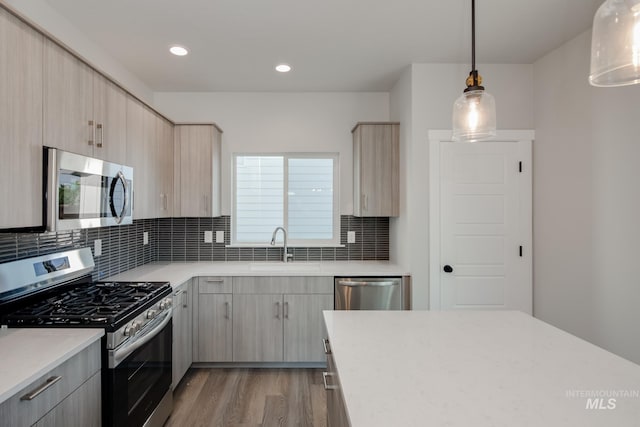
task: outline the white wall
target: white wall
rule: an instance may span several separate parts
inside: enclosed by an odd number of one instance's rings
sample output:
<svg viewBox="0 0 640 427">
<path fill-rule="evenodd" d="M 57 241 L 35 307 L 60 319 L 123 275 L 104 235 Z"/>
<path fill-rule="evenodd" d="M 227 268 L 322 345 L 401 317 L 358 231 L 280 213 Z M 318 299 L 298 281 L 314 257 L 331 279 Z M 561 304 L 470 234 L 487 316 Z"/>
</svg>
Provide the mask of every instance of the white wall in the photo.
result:
<svg viewBox="0 0 640 427">
<path fill-rule="evenodd" d="M 33 25 L 73 51 L 87 62 L 142 100 L 149 103 L 153 100 L 153 91 L 136 76 L 124 67 L 102 48 L 90 40 L 63 16 L 53 9 L 47 3 L 40 0 L 0 0 L 0 2 L 15 12 Z"/>
<path fill-rule="evenodd" d="M 408 65 L 390 92 L 390 120 L 400 122 L 400 131 L 399 135 L 400 147 L 400 191 L 399 198 L 400 206 L 400 217 L 390 219 L 390 259 L 394 262 L 410 266 L 410 244 L 406 244 L 406 240 L 410 234 L 410 217 L 413 211 L 411 201 L 406 197 L 414 183 L 409 174 L 407 167 L 411 160 L 412 146 L 412 67 Z"/>
<path fill-rule="evenodd" d="M 637 332 L 640 325 L 640 245 L 640 228 L 637 223 L 640 218 L 640 168 L 637 164 L 640 160 L 640 119 L 640 87 L 594 88 L 587 83 L 590 54 L 590 32 L 586 32 L 534 63 L 536 141 L 534 147 L 534 312 L 537 317 L 640 364 L 640 340 Z"/>
<path fill-rule="evenodd" d="M 231 157 L 233 153 L 312 152 L 338 152 L 340 157 L 340 186 L 341 214 L 353 214 L 352 143 L 351 130 L 357 121 L 385 121 L 389 119 L 389 94 L 380 92 L 372 93 L 249 93 L 220 92 L 216 93 L 155 93 L 155 107 L 177 122 L 215 122 L 223 129 L 222 168 L 222 214 L 230 215 Z"/>
<path fill-rule="evenodd" d="M 417 309 L 427 309 L 429 305 L 429 247 L 428 213 L 429 207 L 429 174 L 428 131 L 435 129 L 450 129 L 452 106 L 465 87 L 464 83 L 470 69 L 469 65 L 459 64 L 413 64 L 410 71 L 405 72 L 391 93 L 391 118 L 410 116 L 410 130 L 402 141 L 403 172 L 407 181 L 405 199 L 402 203 L 408 212 L 400 212 L 407 216 L 391 222 L 392 232 L 397 233 L 391 243 L 402 247 L 392 248 L 392 260 L 406 264 L 412 273 L 413 289 L 413 306 Z M 496 97 L 498 128 L 503 129 L 533 129 L 533 66 L 525 64 L 487 64 L 478 66 L 486 89 Z M 411 82 L 410 97 L 406 88 L 408 78 Z"/>
</svg>

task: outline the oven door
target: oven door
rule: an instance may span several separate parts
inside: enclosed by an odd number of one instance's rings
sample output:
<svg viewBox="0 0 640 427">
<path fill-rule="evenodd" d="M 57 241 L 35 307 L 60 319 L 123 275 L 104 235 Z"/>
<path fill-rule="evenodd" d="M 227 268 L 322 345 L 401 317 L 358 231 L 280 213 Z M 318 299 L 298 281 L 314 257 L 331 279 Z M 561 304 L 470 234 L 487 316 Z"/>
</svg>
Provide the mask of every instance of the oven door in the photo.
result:
<svg viewBox="0 0 640 427">
<path fill-rule="evenodd" d="M 103 390 L 103 426 L 128 426 L 132 427 L 143 426 L 151 418 L 162 417 L 159 426 L 163 424 L 172 407 L 172 400 L 170 388 L 172 377 L 172 327 L 171 310 L 146 326 L 133 339 L 124 343 L 116 349 L 107 351 L 107 365 L 103 372 L 104 385 Z"/>
<path fill-rule="evenodd" d="M 45 194 L 47 210 L 47 226 L 50 231 L 128 224 L 132 223 L 132 184 L 133 172 L 132 168 L 51 148 L 45 148 L 45 159 L 47 166 L 47 194 Z"/>
</svg>

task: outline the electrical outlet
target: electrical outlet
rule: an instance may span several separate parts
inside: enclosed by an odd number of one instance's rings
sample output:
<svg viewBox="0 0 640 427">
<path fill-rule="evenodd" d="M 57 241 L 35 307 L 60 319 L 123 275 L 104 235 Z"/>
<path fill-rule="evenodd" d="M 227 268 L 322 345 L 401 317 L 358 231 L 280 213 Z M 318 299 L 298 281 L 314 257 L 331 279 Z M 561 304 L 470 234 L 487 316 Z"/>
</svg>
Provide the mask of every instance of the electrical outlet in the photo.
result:
<svg viewBox="0 0 640 427">
<path fill-rule="evenodd" d="M 204 231 L 204 243 L 212 243 L 213 241 L 213 232 L 208 230 L 206 231 Z"/>
<path fill-rule="evenodd" d="M 149 233 L 147 232 L 143 232 L 143 245 L 148 245 L 149 243 Z"/>
<path fill-rule="evenodd" d="M 216 233 L 216 243 L 224 243 L 225 235 L 225 234 L 224 230 L 217 230 Z"/>
<path fill-rule="evenodd" d="M 96 239 L 94 242 L 94 256 L 97 257 L 101 256 L 102 254 L 102 240 L 100 239 Z"/>
<path fill-rule="evenodd" d="M 356 232 L 354 231 L 348 231 L 347 236 L 347 243 L 352 244 L 352 243 L 356 243 Z"/>
</svg>

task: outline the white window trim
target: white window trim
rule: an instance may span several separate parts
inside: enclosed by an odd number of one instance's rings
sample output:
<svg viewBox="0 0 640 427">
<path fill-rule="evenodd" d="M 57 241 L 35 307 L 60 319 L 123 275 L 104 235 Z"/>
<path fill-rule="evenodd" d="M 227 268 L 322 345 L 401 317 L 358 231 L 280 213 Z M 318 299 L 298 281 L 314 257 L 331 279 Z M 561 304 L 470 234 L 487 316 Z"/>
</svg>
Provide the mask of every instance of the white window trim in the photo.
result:
<svg viewBox="0 0 640 427">
<path fill-rule="evenodd" d="M 236 226 L 235 222 L 236 196 L 237 189 L 236 184 L 236 176 L 237 157 L 248 156 L 260 156 L 283 157 L 283 165 L 284 183 L 283 196 L 284 222 L 283 227 L 288 230 L 288 160 L 292 158 L 304 158 L 333 159 L 333 239 L 288 239 L 288 247 L 343 247 L 340 243 L 340 188 L 339 173 L 340 169 L 339 160 L 339 153 L 331 152 L 327 153 L 323 152 L 302 152 L 304 153 L 290 152 L 260 153 L 234 153 L 232 155 L 232 175 L 231 179 L 232 187 L 231 221 L 231 244 L 226 247 L 271 247 L 268 242 L 244 242 L 238 243 L 236 240 Z M 281 234 L 277 235 L 280 239 Z M 276 245 L 277 248 L 282 245 Z"/>
</svg>

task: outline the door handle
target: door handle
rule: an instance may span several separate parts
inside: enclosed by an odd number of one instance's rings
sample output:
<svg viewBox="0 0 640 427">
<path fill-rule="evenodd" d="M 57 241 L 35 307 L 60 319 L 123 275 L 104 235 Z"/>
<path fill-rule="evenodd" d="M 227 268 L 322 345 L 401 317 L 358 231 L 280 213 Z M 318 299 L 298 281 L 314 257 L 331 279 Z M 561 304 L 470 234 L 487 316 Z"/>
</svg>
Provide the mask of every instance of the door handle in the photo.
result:
<svg viewBox="0 0 640 427">
<path fill-rule="evenodd" d="M 280 319 L 280 302 L 276 302 L 275 304 L 276 308 L 276 318 L 279 319 Z"/>
<path fill-rule="evenodd" d="M 447 273 L 451 273 L 453 272 L 453 268 L 449 265 L 445 265 L 443 269 L 444 272 Z"/>
</svg>

